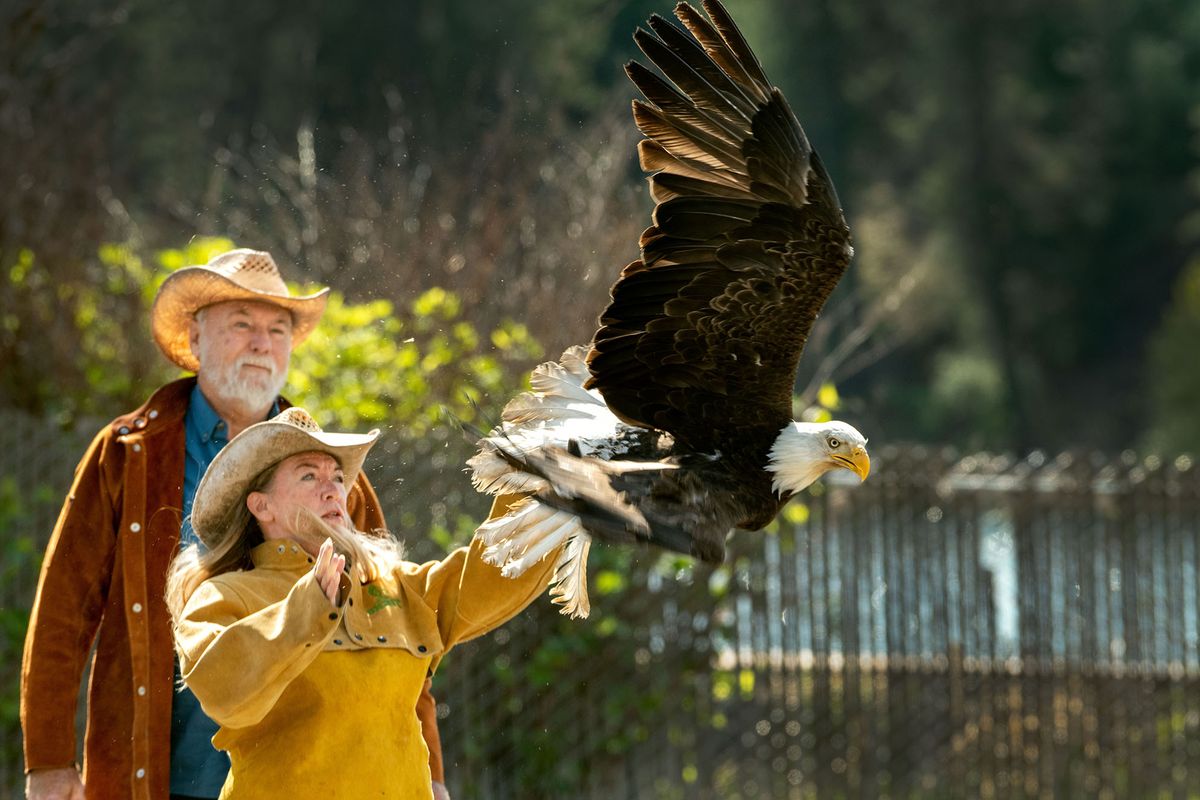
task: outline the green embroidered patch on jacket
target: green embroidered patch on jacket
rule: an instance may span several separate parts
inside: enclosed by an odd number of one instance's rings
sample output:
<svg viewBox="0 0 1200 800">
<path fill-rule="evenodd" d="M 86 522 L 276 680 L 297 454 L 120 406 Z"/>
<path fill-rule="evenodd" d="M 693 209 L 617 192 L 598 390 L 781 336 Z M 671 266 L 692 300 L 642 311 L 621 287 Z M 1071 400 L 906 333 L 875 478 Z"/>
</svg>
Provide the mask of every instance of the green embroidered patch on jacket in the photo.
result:
<svg viewBox="0 0 1200 800">
<path fill-rule="evenodd" d="M 367 594 L 376 599 L 372 607 L 367 610 L 367 614 L 371 615 L 389 606 L 401 606 L 402 604 L 400 597 L 393 597 L 386 595 L 375 585 L 371 585 L 367 587 Z"/>
</svg>

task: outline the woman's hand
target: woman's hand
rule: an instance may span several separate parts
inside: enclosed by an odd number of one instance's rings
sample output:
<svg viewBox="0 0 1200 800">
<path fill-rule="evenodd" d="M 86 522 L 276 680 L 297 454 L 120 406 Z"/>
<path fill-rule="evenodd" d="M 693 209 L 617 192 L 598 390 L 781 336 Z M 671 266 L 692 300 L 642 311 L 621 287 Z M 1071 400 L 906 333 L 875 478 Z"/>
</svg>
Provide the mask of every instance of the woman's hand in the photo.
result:
<svg viewBox="0 0 1200 800">
<path fill-rule="evenodd" d="M 338 596 L 341 576 L 344 570 L 346 561 L 344 555 L 334 553 L 332 542 L 330 538 L 326 538 L 319 550 L 313 569 L 314 576 L 327 598 L 334 607 L 338 607 Z"/>
</svg>

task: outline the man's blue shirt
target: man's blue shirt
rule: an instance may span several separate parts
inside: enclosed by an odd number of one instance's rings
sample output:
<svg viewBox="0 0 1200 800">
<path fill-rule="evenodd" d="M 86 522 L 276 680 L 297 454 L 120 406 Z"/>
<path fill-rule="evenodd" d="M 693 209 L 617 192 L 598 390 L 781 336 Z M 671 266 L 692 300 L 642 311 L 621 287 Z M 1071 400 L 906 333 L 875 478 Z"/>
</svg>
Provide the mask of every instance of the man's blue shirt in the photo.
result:
<svg viewBox="0 0 1200 800">
<path fill-rule="evenodd" d="M 212 747 L 211 739 L 218 729 L 218 725 L 205 715 L 193 693 L 185 687 L 175 693 L 172 708 L 170 792 L 174 794 L 216 798 L 219 794 L 229 769 L 228 755 Z M 228 427 L 201 391 L 198 384 L 192 391 L 185 417 L 185 469 L 183 493 L 183 522 L 181 530 L 181 549 L 193 543 L 201 546 L 192 528 L 190 517 L 196 489 L 209 464 L 228 442 Z M 268 419 L 276 416 L 280 409 L 277 401 L 272 407 Z M 179 669 L 176 663 L 176 686 L 179 686 Z"/>
</svg>

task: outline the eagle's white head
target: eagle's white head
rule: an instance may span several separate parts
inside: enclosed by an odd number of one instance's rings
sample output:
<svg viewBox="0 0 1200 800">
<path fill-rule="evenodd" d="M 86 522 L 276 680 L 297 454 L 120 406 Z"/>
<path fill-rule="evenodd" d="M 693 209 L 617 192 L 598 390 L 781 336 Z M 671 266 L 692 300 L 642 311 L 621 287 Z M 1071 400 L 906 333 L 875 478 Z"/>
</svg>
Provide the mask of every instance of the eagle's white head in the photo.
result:
<svg viewBox="0 0 1200 800">
<path fill-rule="evenodd" d="M 865 481 L 870 469 L 870 460 L 866 450 L 867 439 L 851 425 L 837 420 L 823 423 L 792 422 L 781 431 L 769 454 L 768 468 L 773 475 L 773 490 L 780 494 L 787 492 L 795 493 L 807 487 L 823 474 L 831 469 L 842 468 L 850 470 Z"/>
</svg>

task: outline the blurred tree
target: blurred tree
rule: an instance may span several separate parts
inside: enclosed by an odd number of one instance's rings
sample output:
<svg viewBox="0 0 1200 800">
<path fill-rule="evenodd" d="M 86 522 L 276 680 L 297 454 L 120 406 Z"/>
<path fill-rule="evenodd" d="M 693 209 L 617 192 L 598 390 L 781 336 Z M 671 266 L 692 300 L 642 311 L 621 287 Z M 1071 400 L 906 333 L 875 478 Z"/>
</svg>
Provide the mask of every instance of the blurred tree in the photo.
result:
<svg viewBox="0 0 1200 800">
<path fill-rule="evenodd" d="M 1144 443 L 1154 451 L 1169 454 L 1184 452 L 1200 453 L 1200 372 L 1193 367 L 1197 345 L 1200 341 L 1200 259 L 1193 259 L 1176 283 L 1171 302 L 1152 341 L 1147 384 L 1153 404 L 1152 426 Z"/>
<path fill-rule="evenodd" d="M 108 183 L 110 101 L 112 86 L 85 68 L 104 49 L 120 24 L 119 8 L 106 4 L 45 0 L 16 0 L 0 5 L 0 169 L 0 287 L 0 383 L 6 403 L 31 411 L 41 411 L 57 380 L 68 380 L 76 336 L 72 318 L 55 312 L 58 293 L 87 280 L 85 262 L 107 234 L 112 198 Z M 23 277 L 19 287 L 13 277 L 18 271 Z"/>
<path fill-rule="evenodd" d="M 858 268 L 836 296 L 832 309 L 849 294 L 886 292 L 905 275 L 904 264 L 922 263 L 922 287 L 889 324 L 909 330 L 910 340 L 893 356 L 845 382 L 847 392 L 863 396 L 890 436 L 950 439 L 969 446 L 1124 446 L 1130 442 L 1147 401 L 1137 387 L 1147 335 L 1189 250 L 1178 230 L 1190 204 L 1189 188 L 1176 177 L 1195 168 L 1197 154 L 1181 132 L 1199 99 L 1200 25 L 1195 4 L 1169 0 L 1114 9 L 1090 0 L 1054 5 L 1024 2 L 1005 6 L 902 0 L 892 3 L 772 5 L 776 28 L 811 46 L 781 49 L 781 79 L 813 138 L 833 170 L 857 238 Z"/>
<path fill-rule="evenodd" d="M 537 5 L 501 0 L 484 13 L 466 0 L 361 4 L 108 1 L 95 8 L 69 0 L 25 0 L 4 12 L 0 129 L 9 187 L 0 234 L 0 268 L 13 270 L 30 251 L 49 286 L 105 285 L 95 256 L 102 241 L 138 241 L 143 251 L 214 230 L 285 255 L 307 279 L 336 283 L 354 301 L 387 298 L 407 303 L 433 284 L 459 293 L 467 317 L 488 329 L 506 315 L 525 320 L 548 349 L 587 338 L 593 320 L 578 316 L 559 326 L 538 308 L 601 308 L 604 288 L 629 259 L 649 207 L 637 179 L 621 61 L 636 55 L 628 34 L 649 13 L 671 10 L 655 0 Z M 977 446 L 1124 446 L 1136 437 L 1147 401 L 1137 389 L 1147 340 L 1192 243 L 1181 227 L 1193 202 L 1185 181 L 1198 156 L 1186 136 L 1200 83 L 1200 8 L 1183 0 L 1155 0 L 1116 9 L 1097 0 L 995 6 L 915 0 L 853 3 L 730 0 L 731 10 L 796 109 L 833 175 L 857 238 L 858 260 L 827 310 L 826 333 L 805 362 L 802 386 L 833 379 L 861 402 L 866 424 L 892 438 L 940 438 Z M 62 370 L 69 384 L 73 326 L 19 292 L 0 299 L 0 372 L 13 402 L 41 409 L 38 374 Z M 829 359 L 866 328 L 862 353 Z M 886 320 L 863 327 L 890 304 Z"/>
<path fill-rule="evenodd" d="M 127 248 L 104 245 L 99 253 L 67 266 L 77 275 L 73 281 L 62 280 L 69 270 L 55 270 L 28 248 L 17 251 L 15 261 L 3 265 L 7 310 L 2 314 L 3 329 L 13 344 L 9 358 L 0 361 L 0 373 L 9 405 L 38 414 L 55 417 L 64 425 L 89 416 L 110 416 L 118 408 L 136 406 L 146 385 L 155 385 L 166 372 L 150 338 L 148 325 L 147 270 Z"/>
<path fill-rule="evenodd" d="M 211 218 L 213 227 L 270 251 L 301 267 L 312 279 L 342 287 L 355 302 L 385 297 L 406 304 L 432 284 L 454 291 L 463 302 L 465 315 L 480 327 L 492 327 L 506 317 L 522 319 L 550 351 L 587 341 L 620 268 L 637 256 L 637 240 L 651 207 L 644 191 L 630 180 L 629 168 L 636 138 L 624 112 L 596 119 L 588 129 L 554 140 L 545 151 L 524 149 L 512 118 L 486 134 L 478 153 L 462 156 L 432 154 L 426 159 L 411 158 L 394 143 L 365 133 L 350 133 L 328 173 L 316 170 L 318 144 L 301 130 L 296 153 L 265 146 L 243 154 L 230 152 L 213 177 L 229 201 L 205 212 L 198 205 L 194 214 Z M 574 306 L 588 311 L 565 319 L 539 310 Z"/>
<path fill-rule="evenodd" d="M 171 212 L 174 200 L 204 195 L 211 153 L 220 147 L 239 151 L 260 142 L 280 150 L 303 128 L 313 133 L 323 169 L 337 156 L 341 144 L 356 131 L 382 131 L 409 156 L 423 160 L 432 152 L 467 156 L 494 126 L 524 131 L 564 129 L 608 102 L 609 88 L 621 80 L 619 63 L 632 54 L 631 27 L 657 5 L 648 0 L 616 5 L 598 0 L 530 7 L 521 0 L 499 0 L 481 14 L 476 4 L 456 0 L 436 3 L 345 4 L 264 2 L 250 6 L 230 0 L 194 3 L 129 0 L 129 22 L 99 69 L 120 75 L 138 89 L 117 96 L 116 135 L 123 143 L 121 169 L 136 180 L 135 195 L 152 213 Z"/>
</svg>

